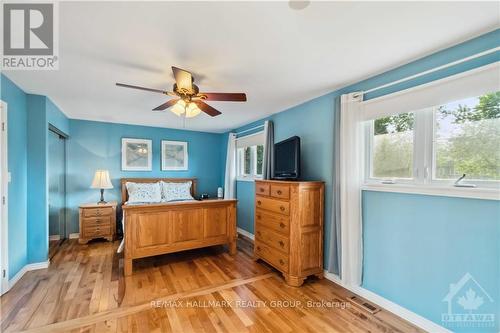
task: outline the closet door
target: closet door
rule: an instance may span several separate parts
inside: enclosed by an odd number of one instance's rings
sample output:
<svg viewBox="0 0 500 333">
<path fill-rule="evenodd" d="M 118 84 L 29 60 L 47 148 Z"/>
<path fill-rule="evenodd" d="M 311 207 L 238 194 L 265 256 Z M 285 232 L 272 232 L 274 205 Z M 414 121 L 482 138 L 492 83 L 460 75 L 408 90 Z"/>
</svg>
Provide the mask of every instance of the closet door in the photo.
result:
<svg viewBox="0 0 500 333">
<path fill-rule="evenodd" d="M 65 138 L 54 132 L 49 130 L 48 165 L 49 197 L 49 258 L 53 255 L 60 242 L 65 239 L 66 235 L 65 202 L 65 184 L 66 180 L 65 153 Z"/>
</svg>

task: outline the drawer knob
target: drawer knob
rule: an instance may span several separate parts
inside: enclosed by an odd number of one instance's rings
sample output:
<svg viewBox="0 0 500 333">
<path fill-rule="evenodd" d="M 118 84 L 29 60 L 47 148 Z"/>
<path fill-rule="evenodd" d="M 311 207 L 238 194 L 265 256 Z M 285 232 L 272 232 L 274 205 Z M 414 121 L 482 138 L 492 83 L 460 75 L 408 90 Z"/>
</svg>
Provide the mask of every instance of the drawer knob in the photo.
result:
<svg viewBox="0 0 500 333">
<path fill-rule="evenodd" d="M 280 190 L 278 190 L 277 193 L 278 195 L 282 195 L 282 191 Z"/>
<path fill-rule="evenodd" d="M 256 204 L 261 205 L 261 201 L 260 200 L 256 202 L 258 203 Z"/>
<path fill-rule="evenodd" d="M 283 245 L 285 245 L 283 241 L 280 240 L 279 243 L 280 246 L 283 247 L 285 246 Z"/>
<path fill-rule="evenodd" d="M 260 188 L 260 192 L 264 192 L 264 188 Z"/>
<path fill-rule="evenodd" d="M 285 228 L 285 224 L 281 222 L 280 221 L 280 226 L 281 228 Z"/>
<path fill-rule="evenodd" d="M 284 265 L 284 261 L 281 259 L 280 258 L 279 263 L 282 265 Z"/>
<path fill-rule="evenodd" d="M 260 220 L 261 220 L 261 216 L 259 215 L 257 215 L 257 219 Z"/>
<path fill-rule="evenodd" d="M 285 211 L 285 207 L 284 206 L 280 206 L 280 210 L 283 211 Z"/>
</svg>

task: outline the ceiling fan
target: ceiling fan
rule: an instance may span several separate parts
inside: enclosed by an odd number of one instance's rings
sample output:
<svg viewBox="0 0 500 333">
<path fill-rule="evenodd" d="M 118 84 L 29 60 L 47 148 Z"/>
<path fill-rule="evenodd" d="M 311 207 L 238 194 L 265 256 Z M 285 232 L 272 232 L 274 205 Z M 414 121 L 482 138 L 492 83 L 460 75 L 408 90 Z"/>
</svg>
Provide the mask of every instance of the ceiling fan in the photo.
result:
<svg viewBox="0 0 500 333">
<path fill-rule="evenodd" d="M 192 118 L 203 112 L 213 117 L 220 115 L 222 113 L 204 102 L 207 101 L 220 101 L 243 102 L 247 101 L 245 93 L 200 93 L 198 86 L 194 84 L 194 79 L 191 73 L 185 70 L 172 66 L 172 70 L 174 75 L 175 81 L 172 92 L 168 91 L 120 83 L 116 83 L 117 86 L 155 92 L 171 96 L 175 98 L 168 101 L 153 109 L 153 111 L 163 111 L 172 106 L 171 111 L 178 116 L 184 115 L 187 118 Z"/>
</svg>

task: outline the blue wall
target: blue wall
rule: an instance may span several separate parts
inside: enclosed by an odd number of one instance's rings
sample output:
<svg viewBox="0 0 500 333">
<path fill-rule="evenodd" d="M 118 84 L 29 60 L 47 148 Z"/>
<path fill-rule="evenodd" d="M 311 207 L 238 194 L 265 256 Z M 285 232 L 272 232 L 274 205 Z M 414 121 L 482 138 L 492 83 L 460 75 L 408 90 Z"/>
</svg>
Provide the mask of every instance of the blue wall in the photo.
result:
<svg viewBox="0 0 500 333">
<path fill-rule="evenodd" d="M 28 217 L 27 221 L 28 235 L 28 261 L 31 263 L 47 261 L 48 241 L 48 233 L 47 228 L 48 214 L 47 201 L 48 203 L 47 170 L 47 140 L 48 130 L 46 110 L 46 97 L 38 95 L 28 95 L 28 185 Z"/>
<path fill-rule="evenodd" d="M 364 287 L 413 311 L 439 324 L 441 320 L 441 314 L 447 312 L 447 304 L 442 301 L 448 292 L 450 283 L 457 283 L 466 273 L 470 273 L 497 303 L 492 305 L 483 295 L 484 303 L 479 312 L 500 314 L 498 303 L 500 299 L 500 205 L 498 201 L 364 191 L 363 200 L 364 263 L 363 280 Z M 489 328 L 483 331 L 498 332 L 498 319 L 496 329 Z"/>
<path fill-rule="evenodd" d="M 50 98 L 46 98 L 45 104 L 47 123 L 55 127 L 59 130 L 69 136 L 70 131 L 69 126 L 70 121 L 65 115 L 59 108 L 59 107 L 52 102 Z"/>
<path fill-rule="evenodd" d="M 223 186 L 220 170 L 224 169 L 225 149 L 226 145 L 224 135 L 191 131 L 118 124 L 78 120 L 70 120 L 69 125 L 71 135 L 68 141 L 68 158 L 67 195 L 71 218 L 70 232 L 78 232 L 78 205 L 89 202 L 97 202 L 99 198 L 99 191 L 89 188 L 96 169 L 109 169 L 114 189 L 106 191 L 105 198 L 109 201 L 115 200 L 120 202 L 120 190 L 119 186 L 120 178 L 129 177 L 196 177 L 198 181 L 198 193 L 208 193 L 212 196 L 216 195 L 218 186 Z M 121 171 L 121 138 L 140 138 L 153 140 L 153 172 L 139 172 Z M 160 146 L 162 140 L 188 141 L 189 171 L 161 171 Z"/>
<path fill-rule="evenodd" d="M 265 120 L 272 120 L 275 128 L 275 143 L 297 134 L 301 139 L 301 179 L 306 180 L 320 180 L 325 181 L 325 202 L 331 202 L 332 171 L 333 151 L 332 147 L 333 139 L 333 117 L 334 99 L 333 95 L 328 95 L 307 102 L 283 112 L 275 114 L 263 120 L 255 122 L 238 129 L 238 131 L 254 127 L 260 124 Z M 252 234 L 254 230 L 254 198 L 255 190 L 253 182 L 243 181 L 237 181 L 238 213 L 238 226 Z M 331 209 L 326 209 L 325 214 L 326 221 L 330 221 Z M 327 233 L 330 225 L 326 224 Z M 327 241 L 324 246 L 329 246 Z"/>
<path fill-rule="evenodd" d="M 261 124 L 268 119 L 273 120 L 275 125 L 275 140 L 279 141 L 293 135 L 301 136 L 302 143 L 302 159 L 303 175 L 305 179 L 314 179 L 326 181 L 325 214 L 325 267 L 327 267 L 330 243 L 331 193 L 333 138 L 333 128 L 335 99 L 345 93 L 366 90 L 467 57 L 500 45 L 500 28 L 491 32 L 384 73 L 338 90 L 279 113 L 236 129 L 236 132 Z M 422 310 L 434 299 L 430 292 L 423 293 L 420 297 L 415 297 L 413 286 L 405 285 L 403 289 L 391 281 L 403 281 L 410 272 L 420 270 L 415 264 L 410 270 L 405 257 L 413 255 L 407 247 L 401 249 L 394 246 L 391 242 L 393 235 L 392 231 L 386 228 L 384 233 L 369 233 L 364 236 L 365 248 L 365 265 L 371 267 L 383 266 L 393 279 L 389 280 L 377 275 L 374 269 L 364 271 L 363 279 L 365 287 L 388 299 L 404 306 L 429 319 L 441 324 L 439 316 L 443 309 L 436 314 L 437 304 L 432 310 Z M 426 200 L 446 203 L 433 205 L 433 213 L 417 219 L 409 219 L 408 210 L 426 214 L 427 208 L 423 208 L 418 201 L 408 200 L 396 201 L 402 205 L 389 222 L 385 213 L 386 206 L 372 207 L 380 212 L 370 219 L 370 227 L 379 225 L 383 227 L 393 221 L 425 221 L 428 227 L 442 228 L 443 217 L 453 207 L 462 206 L 462 210 L 476 211 L 478 206 L 485 205 L 489 206 L 488 213 L 500 209 L 500 201 L 484 201 L 466 199 L 433 197 Z M 423 255 L 412 259 L 415 263 L 425 263 L 428 272 L 437 272 L 418 281 L 421 285 L 417 286 L 420 290 L 430 285 L 427 290 L 438 291 L 443 298 L 441 287 L 442 283 L 452 283 L 461 277 L 460 271 L 474 270 L 476 264 L 470 261 L 464 260 L 459 264 L 455 261 L 450 261 L 443 256 L 435 256 L 441 260 L 426 261 L 427 257 Z M 462 63 L 404 83 L 375 91 L 365 96 L 366 100 L 412 87 L 495 62 L 500 60 L 500 52 L 496 51 L 492 54 Z M 240 201 L 238 207 L 238 226 L 253 233 L 253 222 L 254 192 L 253 183 L 237 182 L 237 196 Z M 500 255 L 497 247 L 485 260 L 496 260 L 497 265 L 482 266 L 473 277 L 480 281 L 497 281 L 497 287 L 490 290 L 497 290 L 500 277 L 498 265 Z M 390 267 L 384 264 L 385 258 L 368 255 L 371 244 L 377 244 L 382 253 L 394 251 L 398 258 L 390 262 Z M 496 224 L 498 229 L 498 214 L 484 215 L 483 227 L 476 232 L 487 232 Z M 469 250 L 469 259 L 483 254 L 484 247 L 477 248 L 466 244 L 456 245 L 461 248 L 461 253 Z M 413 235 L 415 239 L 425 239 L 428 233 L 425 228 L 417 228 Z M 447 244 L 455 240 L 448 233 L 440 233 L 443 243 Z M 442 271 L 451 272 L 442 280 L 433 278 Z M 364 207 L 371 207 L 372 196 L 365 197 Z M 500 242 L 497 228 L 489 237 L 495 237 L 496 245 Z M 466 230 L 459 228 L 456 232 L 466 238 Z M 498 294 L 496 301 L 496 312 L 500 310 Z M 393 194 L 394 197 L 406 197 L 406 194 Z M 392 200 L 384 204 L 393 206 Z M 440 248 L 430 249 L 439 252 Z M 362 215 L 372 214 L 364 211 Z"/>
<path fill-rule="evenodd" d="M 27 262 L 28 258 L 27 247 L 27 134 L 27 95 L 17 86 L 5 76 L 1 74 L 1 92 L 0 99 L 8 104 L 8 166 L 11 177 L 11 181 L 8 187 L 8 241 L 9 279 L 13 277 Z"/>
<path fill-rule="evenodd" d="M 65 131 L 69 130 L 68 119 L 49 98 L 43 96 L 27 94 L 4 75 L 1 74 L 1 94 L 0 98 L 8 104 L 8 162 L 11 179 L 9 186 L 9 217 L 8 221 L 9 237 L 8 255 L 9 259 L 9 280 L 27 264 L 47 261 L 48 242 L 47 227 L 48 216 L 47 211 L 47 185 L 46 181 L 47 163 L 47 146 L 48 124 L 50 123 Z"/>
</svg>

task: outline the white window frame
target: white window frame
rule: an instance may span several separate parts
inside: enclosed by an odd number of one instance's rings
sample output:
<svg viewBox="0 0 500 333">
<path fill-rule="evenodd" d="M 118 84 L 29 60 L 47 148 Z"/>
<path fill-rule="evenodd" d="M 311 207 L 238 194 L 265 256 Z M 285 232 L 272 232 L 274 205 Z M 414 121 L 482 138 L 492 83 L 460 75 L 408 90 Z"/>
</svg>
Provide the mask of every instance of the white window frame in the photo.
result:
<svg viewBox="0 0 500 333">
<path fill-rule="evenodd" d="M 248 135 L 237 139 L 237 169 L 237 181 L 248 181 L 253 182 L 254 180 L 258 180 L 262 179 L 262 175 L 256 174 L 257 166 L 257 145 L 264 145 L 265 143 L 263 131 L 259 131 L 259 132 Z M 244 148 L 248 147 L 251 149 L 250 168 L 250 173 L 245 174 L 244 169 Z"/>
<path fill-rule="evenodd" d="M 413 179 L 384 179 L 371 177 L 373 165 L 373 138 L 374 120 L 367 121 L 365 128 L 365 145 L 366 149 L 365 154 L 365 184 L 362 189 L 369 190 L 396 192 L 405 192 L 432 195 L 439 195 L 488 199 L 500 200 L 500 181 L 463 179 L 464 183 L 476 185 L 476 188 L 466 188 L 453 186 L 456 180 L 435 179 L 436 149 L 435 151 L 436 116 L 437 106 L 415 111 L 414 136 Z"/>
</svg>

